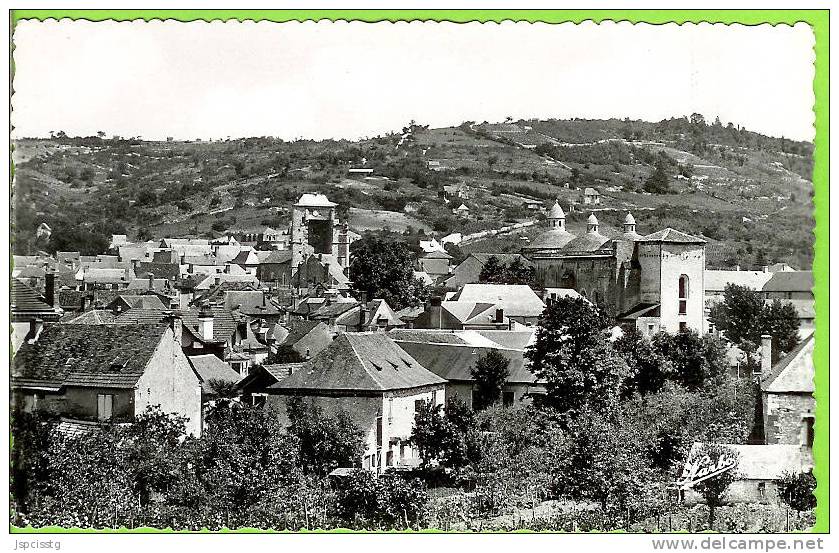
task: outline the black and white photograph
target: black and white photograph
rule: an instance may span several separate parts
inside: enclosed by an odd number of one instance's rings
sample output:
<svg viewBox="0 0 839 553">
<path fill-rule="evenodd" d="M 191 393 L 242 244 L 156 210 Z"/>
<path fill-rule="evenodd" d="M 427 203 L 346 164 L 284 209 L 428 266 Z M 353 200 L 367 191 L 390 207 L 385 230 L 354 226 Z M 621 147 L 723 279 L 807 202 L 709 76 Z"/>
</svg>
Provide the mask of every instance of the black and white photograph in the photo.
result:
<svg viewBox="0 0 839 553">
<path fill-rule="evenodd" d="M 811 25 L 471 22 L 253 21 L 97 20 L 53 18 L 15 21 L 11 43 L 10 334 L 10 526 L 20 529 L 350 531 L 724 533 L 795 533 L 814 528 L 816 506 L 813 445 L 816 438 L 814 250 L 815 36 Z"/>
</svg>

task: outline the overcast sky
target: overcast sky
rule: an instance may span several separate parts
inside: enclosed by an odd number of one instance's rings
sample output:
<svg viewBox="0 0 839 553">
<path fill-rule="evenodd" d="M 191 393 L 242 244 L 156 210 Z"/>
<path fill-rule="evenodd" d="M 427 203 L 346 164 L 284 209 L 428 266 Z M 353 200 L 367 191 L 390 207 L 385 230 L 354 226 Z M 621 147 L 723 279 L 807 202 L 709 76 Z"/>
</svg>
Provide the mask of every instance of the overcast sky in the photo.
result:
<svg viewBox="0 0 839 553">
<path fill-rule="evenodd" d="M 51 130 L 63 130 L 71 135 L 91 135 L 101 130 L 111 135 L 190 139 L 271 135 L 287 139 L 373 136 L 402 128 L 411 119 L 433 127 L 504 118 L 589 118 L 628 117 L 653 121 L 698 112 L 766 134 L 806 140 L 813 139 L 813 35 L 808 25 L 755 27 L 714 25 L 549 24 L 345 23 L 100 22 L 50 20 L 46 22 L 22 21 L 15 30 L 13 115 L 14 137 L 47 136 Z"/>
</svg>

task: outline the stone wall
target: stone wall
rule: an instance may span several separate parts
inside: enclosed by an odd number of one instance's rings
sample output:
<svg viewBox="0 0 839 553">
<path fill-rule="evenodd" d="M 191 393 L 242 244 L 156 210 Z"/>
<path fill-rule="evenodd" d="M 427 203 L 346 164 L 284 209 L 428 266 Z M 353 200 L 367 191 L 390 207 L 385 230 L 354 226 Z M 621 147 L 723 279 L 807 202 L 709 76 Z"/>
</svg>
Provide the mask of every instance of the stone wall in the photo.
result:
<svg viewBox="0 0 839 553">
<path fill-rule="evenodd" d="M 777 393 L 763 392 L 763 409 L 764 427 L 767 444 L 805 444 L 807 428 L 805 417 L 813 417 L 815 406 L 815 400 L 811 394 L 797 393 Z"/>
</svg>

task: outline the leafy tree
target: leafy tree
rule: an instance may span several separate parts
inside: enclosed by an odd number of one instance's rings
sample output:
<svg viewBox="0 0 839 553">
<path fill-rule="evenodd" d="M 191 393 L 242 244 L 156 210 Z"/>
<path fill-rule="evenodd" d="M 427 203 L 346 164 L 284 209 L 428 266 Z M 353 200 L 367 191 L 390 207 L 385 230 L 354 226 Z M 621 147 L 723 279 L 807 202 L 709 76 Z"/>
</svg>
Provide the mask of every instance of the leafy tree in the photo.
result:
<svg viewBox="0 0 839 553">
<path fill-rule="evenodd" d="M 39 484 L 47 481 L 49 474 L 49 466 L 44 454 L 50 449 L 53 436 L 54 425 L 50 418 L 42 415 L 15 410 L 11 413 L 10 422 L 10 432 L 12 439 L 12 445 L 10 455 L 10 490 L 18 511 L 25 512 L 29 511 L 29 502 L 31 498 L 37 500 Z"/>
<path fill-rule="evenodd" d="M 574 498 L 595 501 L 606 516 L 623 518 L 629 512 L 632 518 L 641 518 L 646 515 L 644 505 L 649 504 L 651 496 L 659 495 L 661 480 L 659 475 L 650 467 L 651 463 L 644 450 L 638 447 L 636 429 L 618 417 L 585 406 L 569 427 L 571 440 L 557 484 L 561 492 Z"/>
<path fill-rule="evenodd" d="M 670 192 L 669 176 L 665 164 L 663 160 L 658 160 L 655 166 L 653 173 L 646 180 L 643 187 L 645 191 L 655 194 L 666 194 Z"/>
<path fill-rule="evenodd" d="M 168 494 L 167 503 L 185 508 L 211 527 L 222 526 L 238 527 L 254 523 L 253 513 L 260 511 L 267 497 L 272 499 L 274 508 L 281 512 L 298 504 L 298 484 L 302 476 L 297 464 L 298 454 L 298 440 L 285 432 L 276 413 L 271 410 L 244 406 L 208 420 L 202 437 L 188 448 L 188 459 L 193 468 L 184 470 L 185 478 Z"/>
<path fill-rule="evenodd" d="M 456 266 L 462 262 L 466 257 L 466 255 L 459 246 L 451 242 L 447 242 L 444 244 L 444 248 L 447 253 L 452 256 L 451 264 Z"/>
<path fill-rule="evenodd" d="M 499 282 L 503 279 L 504 269 L 504 265 L 496 255 L 491 255 L 484 264 L 479 275 L 479 282 L 495 283 Z"/>
<path fill-rule="evenodd" d="M 463 432 L 450 420 L 445 416 L 442 405 L 436 405 L 429 402 L 422 402 L 415 415 L 410 441 L 417 448 L 423 463 L 426 466 L 435 461 L 445 466 L 455 467 L 465 465 L 467 458 L 467 446 Z"/>
<path fill-rule="evenodd" d="M 532 285 L 535 281 L 535 268 L 531 265 L 525 265 L 520 258 L 516 258 L 504 269 L 503 280 L 503 284 L 509 284 Z"/>
<path fill-rule="evenodd" d="M 389 239 L 368 235 L 353 243 L 350 271 L 356 291 L 365 293 L 371 298 L 382 298 L 396 310 L 421 304 L 427 299 L 429 292 L 422 280 L 414 277 L 413 271 L 414 259 L 405 243 Z"/>
<path fill-rule="evenodd" d="M 299 440 L 299 448 L 300 464 L 305 470 L 324 475 L 336 468 L 357 466 L 363 452 L 363 433 L 352 420 L 346 411 L 340 410 L 335 414 L 328 414 L 316 403 L 294 396 L 287 405 L 287 412 L 290 423 L 289 432 Z"/>
<path fill-rule="evenodd" d="M 613 342 L 613 347 L 623 358 L 627 362 L 632 379 L 627 391 L 629 392 L 636 391 L 643 395 L 658 392 L 672 375 L 673 369 L 668 360 L 654 347 L 649 339 L 635 328 L 633 327 L 624 331 L 623 335 Z"/>
<path fill-rule="evenodd" d="M 707 381 L 720 375 L 728 368 L 724 350 L 719 342 L 710 336 L 700 337 L 696 331 L 691 330 L 674 334 L 662 332 L 655 335 L 652 340 L 652 346 L 659 356 L 667 360 L 672 368 L 670 378 L 690 390 L 696 390 L 702 387 Z"/>
<path fill-rule="evenodd" d="M 797 511 L 807 511 L 816 508 L 816 499 L 814 493 L 817 483 L 812 471 L 799 473 L 787 473 L 783 474 L 781 479 L 778 483 L 778 490 L 780 498 L 783 502 L 791 508 Z"/>
<path fill-rule="evenodd" d="M 772 360 L 774 364 L 783 354 L 792 351 L 800 342 L 799 333 L 800 323 L 796 309 L 791 303 L 782 301 L 775 298 L 771 303 L 765 305 L 761 317 L 761 333 L 772 335 Z"/>
<path fill-rule="evenodd" d="M 479 358 L 471 369 L 471 374 L 475 382 L 474 397 L 474 409 L 481 410 L 500 401 L 504 384 L 509 376 L 509 359 L 496 350 L 491 350 Z"/>
<path fill-rule="evenodd" d="M 479 435 L 479 455 L 472 458 L 472 466 L 478 476 L 478 485 L 475 491 L 478 511 L 485 515 L 495 515 L 511 507 L 534 503 L 554 496 L 554 480 L 563 460 L 567 457 L 567 437 L 552 409 L 521 404 L 509 409 L 493 406 L 476 415 L 476 425 L 482 431 Z"/>
<path fill-rule="evenodd" d="M 630 376 L 628 366 L 606 340 L 604 332 L 609 324 L 609 319 L 600 309 L 581 298 L 560 298 L 547 307 L 540 317 L 535 343 L 527 348 L 525 356 L 531 363 L 531 371 L 546 382 L 548 403 L 561 411 L 578 410 L 588 403 L 605 407 L 614 403 L 622 391 L 626 379 Z"/>
<path fill-rule="evenodd" d="M 703 444 L 694 454 L 690 462 L 696 462 L 704 457 L 712 465 L 718 465 L 722 459 L 733 459 L 735 464 L 733 468 L 695 484 L 692 488 L 702 496 L 709 508 L 709 527 L 712 531 L 714 527 L 716 509 L 724 504 L 725 495 L 729 487 L 736 479 L 736 466 L 738 459 L 737 453 L 730 448 L 719 444 Z"/>
<path fill-rule="evenodd" d="M 795 308 L 790 304 L 776 299 L 767 306 L 758 292 L 745 286 L 730 284 L 725 287 L 722 301 L 711 307 L 709 318 L 716 328 L 723 332 L 728 340 L 737 345 L 747 354 L 747 364 L 753 365 L 752 353 L 761 342 L 762 335 L 769 334 L 772 338 L 773 363 L 784 353 L 791 351 L 799 342 L 798 330 L 800 325 Z"/>
</svg>

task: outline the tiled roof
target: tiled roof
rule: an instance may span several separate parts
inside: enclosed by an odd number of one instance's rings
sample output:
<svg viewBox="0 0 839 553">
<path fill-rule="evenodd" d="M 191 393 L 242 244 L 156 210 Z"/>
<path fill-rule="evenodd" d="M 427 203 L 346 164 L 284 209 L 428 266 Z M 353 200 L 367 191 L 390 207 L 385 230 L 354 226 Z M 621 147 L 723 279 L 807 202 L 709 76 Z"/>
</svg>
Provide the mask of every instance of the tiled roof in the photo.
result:
<svg viewBox="0 0 839 553">
<path fill-rule="evenodd" d="M 173 312 L 167 309 L 154 309 L 132 308 L 117 316 L 114 321 L 114 324 L 121 325 L 156 324 L 162 323 L 166 317 Z"/>
<path fill-rule="evenodd" d="M 812 271 L 782 271 L 784 272 L 767 273 L 772 276 L 763 287 L 763 291 L 768 292 L 812 292 L 813 284 L 813 278 Z"/>
<path fill-rule="evenodd" d="M 253 316 L 279 315 L 280 311 L 266 296 L 262 290 L 252 290 L 229 290 L 224 295 L 224 305 L 229 310 L 237 309 L 242 313 Z"/>
<path fill-rule="evenodd" d="M 424 311 L 424 305 L 418 305 L 416 306 L 409 306 L 397 311 L 396 313 L 399 318 L 404 321 L 410 321 L 414 320 L 421 315 Z"/>
<path fill-rule="evenodd" d="M 443 252 L 436 250 L 432 250 L 434 251 L 428 252 L 423 254 L 421 258 L 424 259 L 452 259 L 452 256 L 445 252 Z"/>
<path fill-rule="evenodd" d="M 164 310 L 168 307 L 165 306 L 157 295 L 134 295 L 120 294 L 114 301 L 122 300 L 129 308 L 150 309 Z M 106 307 L 110 307 L 114 303 L 113 301 Z"/>
<path fill-rule="evenodd" d="M 326 326 L 322 321 L 311 321 L 301 320 L 293 324 L 288 334 L 283 342 L 283 345 L 293 346 L 316 328 L 322 325 L 324 331 L 328 330 Z"/>
<path fill-rule="evenodd" d="M 783 304 L 791 304 L 795 309 L 799 319 L 815 319 L 815 299 L 777 299 Z M 776 299 L 767 299 L 763 302 L 768 305 L 773 303 Z"/>
<path fill-rule="evenodd" d="M 465 324 L 486 324 L 495 321 L 496 305 L 492 303 L 468 301 L 458 301 L 445 301 L 441 302 L 441 308 L 448 312 L 459 322 Z"/>
<path fill-rule="evenodd" d="M 206 393 L 214 392 L 210 382 L 212 380 L 218 380 L 233 383 L 238 382 L 241 378 L 240 374 L 231 368 L 229 364 L 220 359 L 216 356 L 211 354 L 191 356 L 187 357 L 200 380 L 202 389 Z"/>
<path fill-rule="evenodd" d="M 63 324 L 83 324 L 92 325 L 115 324 L 116 317 L 110 310 L 105 310 L 93 309 L 80 314 L 76 313 L 72 313 L 64 317 L 60 322 Z M 160 321 L 152 321 L 156 323 Z"/>
<path fill-rule="evenodd" d="M 146 262 L 146 264 L 161 265 L 177 265 L 180 261 L 180 257 L 177 252 L 170 250 L 162 250 L 154 252 L 153 257 L 152 256 L 153 262 Z M 139 265 L 142 267 L 142 263 Z"/>
<path fill-rule="evenodd" d="M 170 288 L 170 284 L 168 280 L 163 278 L 157 278 L 153 279 L 151 288 L 150 289 L 148 279 L 138 279 L 140 278 L 130 281 L 125 289 L 135 291 L 152 291 L 160 293 L 165 293 Z"/>
<path fill-rule="evenodd" d="M 772 273 L 757 271 L 706 270 L 704 273 L 705 292 L 723 292 L 727 284 L 743 286 L 760 291 L 772 276 Z"/>
<path fill-rule="evenodd" d="M 443 330 L 405 329 L 394 329 L 388 332 L 388 336 L 395 341 L 400 342 L 402 341 L 424 343 L 438 343 L 443 344 L 466 345 L 469 343 L 461 337 L 459 332 Z"/>
<path fill-rule="evenodd" d="M 537 382 L 537 377 L 526 368 L 527 364 L 523 351 L 506 349 L 452 344 L 405 342 L 401 341 L 397 344 L 430 371 L 447 380 L 454 381 L 472 381 L 471 369 L 479 358 L 491 351 L 497 351 L 510 361 L 508 383 L 526 383 L 531 384 Z"/>
<path fill-rule="evenodd" d="M 34 289 L 13 277 L 10 284 L 10 304 L 12 312 L 35 312 L 56 311 L 53 307 L 47 304 L 42 295 Z"/>
<path fill-rule="evenodd" d="M 262 260 L 262 264 L 281 264 L 289 262 L 291 260 L 292 254 L 291 250 L 276 250 L 271 252 L 267 257 Z"/>
<path fill-rule="evenodd" d="M 156 279 L 164 279 L 172 281 L 176 280 L 180 274 L 180 266 L 176 263 L 154 262 L 138 262 L 135 271 L 135 275 L 137 279 L 146 279 L 151 272 Z"/>
<path fill-rule="evenodd" d="M 644 242 L 660 242 L 671 243 L 694 244 L 703 244 L 707 242 L 704 239 L 684 233 L 668 227 L 660 231 L 642 237 L 639 241 Z"/>
<path fill-rule="evenodd" d="M 208 289 L 213 286 L 216 286 L 216 279 L 218 279 L 218 284 L 234 282 L 241 283 L 247 283 L 255 285 L 259 282 L 256 276 L 245 274 L 236 274 L 220 273 L 218 274 L 214 274 L 206 275 L 204 279 L 200 283 L 196 285 L 196 289 Z"/>
<path fill-rule="evenodd" d="M 25 279 L 44 279 L 46 275 L 46 271 L 42 267 L 34 266 L 25 266 L 27 267 L 18 268 L 16 267 L 13 272 L 15 277 Z"/>
<path fill-rule="evenodd" d="M 281 363 L 279 364 L 263 364 L 262 368 L 278 381 L 282 380 L 307 365 L 307 363 Z"/>
<path fill-rule="evenodd" d="M 491 303 L 503 309 L 505 316 L 539 316 L 545 308 L 541 300 L 529 286 L 525 285 L 483 284 L 465 284 L 461 290 L 451 299 L 457 301 Z"/>
<path fill-rule="evenodd" d="M 131 279 L 127 275 L 125 269 L 117 268 L 103 268 L 87 267 L 83 273 L 83 280 L 87 283 L 126 283 Z"/>
<path fill-rule="evenodd" d="M 348 311 L 359 305 L 359 302 L 351 298 L 339 297 L 327 305 L 324 305 L 312 313 L 310 316 L 315 319 L 322 320 L 326 320 L 338 317 L 344 314 Z"/>
<path fill-rule="evenodd" d="M 785 393 L 812 393 L 814 389 L 814 366 L 812 357 L 814 349 L 814 335 L 810 334 L 794 349 L 776 363 L 768 374 L 761 376 L 761 388 L 764 392 Z"/>
<path fill-rule="evenodd" d="M 444 380 L 425 368 L 382 332 L 346 333 L 340 335 L 305 367 L 269 388 L 279 392 L 369 392 L 378 393 L 390 390 L 410 389 L 425 386 L 446 384 Z"/>
<path fill-rule="evenodd" d="M 12 370 L 12 384 L 24 381 L 63 385 L 122 387 L 132 387 L 143 373 L 166 329 L 166 325 L 138 325 L 126 326 L 104 325 L 77 325 L 54 324 L 46 325 L 36 343 L 23 343 L 14 358 Z"/>
<path fill-rule="evenodd" d="M 396 326 L 403 326 L 405 324 L 383 299 L 375 299 L 367 303 L 367 315 L 363 325 L 376 325 L 380 319 L 384 319 L 387 326 L 391 327 Z M 347 326 L 349 328 L 357 327 L 360 323 L 361 311 L 360 306 L 357 306 L 337 317 L 336 324 Z"/>
<path fill-rule="evenodd" d="M 88 292 L 76 290 L 65 290 L 61 289 L 58 294 L 59 300 L 59 305 L 64 309 L 80 309 L 82 306 L 84 298 Z"/>
<path fill-rule="evenodd" d="M 486 330 L 466 331 L 476 333 L 489 340 L 498 344 L 503 348 L 523 350 L 529 345 L 535 341 L 535 328 L 531 327 L 524 330 Z"/>
</svg>

